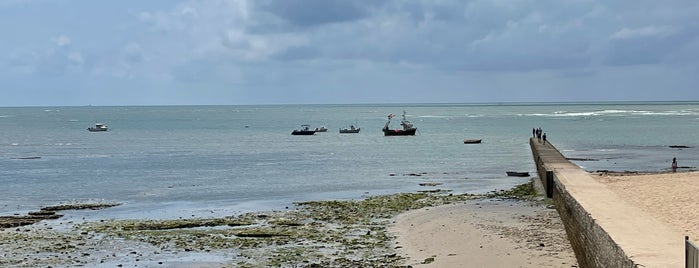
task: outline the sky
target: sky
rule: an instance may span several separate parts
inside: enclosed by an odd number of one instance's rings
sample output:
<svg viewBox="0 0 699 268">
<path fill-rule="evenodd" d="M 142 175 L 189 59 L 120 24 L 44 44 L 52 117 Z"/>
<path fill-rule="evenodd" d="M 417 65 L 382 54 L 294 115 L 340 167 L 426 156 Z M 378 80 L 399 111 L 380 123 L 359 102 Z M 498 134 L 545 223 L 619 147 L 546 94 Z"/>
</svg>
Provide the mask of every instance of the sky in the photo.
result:
<svg viewBox="0 0 699 268">
<path fill-rule="evenodd" d="M 0 0 L 0 106 L 159 105 L 333 104 L 390 103 L 571 102 L 602 101 L 668 101 L 699 100 L 699 1 L 693 0 L 599 0 L 344 0 L 236 0 L 176 1 Z"/>
</svg>

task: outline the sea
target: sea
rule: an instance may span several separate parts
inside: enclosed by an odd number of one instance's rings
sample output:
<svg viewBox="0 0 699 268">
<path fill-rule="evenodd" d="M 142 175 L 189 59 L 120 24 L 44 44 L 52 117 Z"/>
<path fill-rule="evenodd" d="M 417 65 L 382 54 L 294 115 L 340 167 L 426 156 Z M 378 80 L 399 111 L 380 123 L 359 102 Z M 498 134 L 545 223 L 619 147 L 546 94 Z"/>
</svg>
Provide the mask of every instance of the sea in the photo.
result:
<svg viewBox="0 0 699 268">
<path fill-rule="evenodd" d="M 0 215 L 20 214 L 57 204 L 89 202 L 121 203 L 118 207 L 95 211 L 72 212 L 72 218 L 153 218 L 214 217 L 256 211 L 287 209 L 300 201 L 357 199 L 376 195 L 439 189 L 459 193 L 482 193 L 509 188 L 526 182 L 532 178 L 508 177 L 505 171 L 535 171 L 529 144 L 533 128 L 540 128 L 561 152 L 586 170 L 668 172 L 673 156 L 677 158 L 682 171 L 695 169 L 699 164 L 699 102 L 622 102 L 618 103 L 531 103 L 310 105 L 182 106 L 0 107 Z M 396 114 L 390 126 L 397 129 L 404 110 L 407 118 L 419 129 L 416 136 L 384 137 L 381 131 L 389 114 Z M 312 128 L 324 126 L 330 130 L 311 136 L 291 136 L 291 131 L 309 123 Z M 362 128 L 359 134 L 339 134 L 338 130 L 352 125 Z M 109 132 L 87 132 L 97 122 L 109 125 Z M 464 144 L 463 139 L 482 139 L 482 144 Z M 670 148 L 673 144 L 689 148 Z"/>
</svg>

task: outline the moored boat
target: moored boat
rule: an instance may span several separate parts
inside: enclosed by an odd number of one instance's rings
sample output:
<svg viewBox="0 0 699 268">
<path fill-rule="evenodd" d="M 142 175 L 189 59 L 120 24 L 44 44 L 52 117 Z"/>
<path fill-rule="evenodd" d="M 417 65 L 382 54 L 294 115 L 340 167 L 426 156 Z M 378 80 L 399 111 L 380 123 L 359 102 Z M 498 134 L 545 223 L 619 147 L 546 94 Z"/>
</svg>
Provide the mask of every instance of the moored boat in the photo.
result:
<svg viewBox="0 0 699 268">
<path fill-rule="evenodd" d="M 464 142 L 464 144 L 480 144 L 482 140 L 480 139 L 465 139 Z"/>
<path fill-rule="evenodd" d="M 312 130 L 310 129 L 310 125 L 304 124 L 305 125 L 301 125 L 301 129 L 293 130 L 291 134 L 292 135 L 314 135 L 316 131 L 317 130 Z"/>
<path fill-rule="evenodd" d="M 388 114 L 388 120 L 382 130 L 385 136 L 411 136 L 416 134 L 417 128 L 413 126 L 411 122 L 406 119 L 406 112 L 404 109 L 401 122 L 402 129 L 390 129 L 389 126 L 391 119 L 396 116 L 392 114 Z"/>
<path fill-rule="evenodd" d="M 95 123 L 95 125 L 96 126 L 87 128 L 88 131 L 93 132 L 101 132 L 108 131 L 109 129 L 106 125 L 99 123 Z"/>
<path fill-rule="evenodd" d="M 359 133 L 360 129 L 360 128 L 355 127 L 354 125 L 350 125 L 350 128 L 343 128 L 339 130 L 339 133 Z"/>
<path fill-rule="evenodd" d="M 328 129 L 326 127 L 322 126 L 320 127 L 315 128 L 315 131 L 318 132 L 327 132 Z"/>
<path fill-rule="evenodd" d="M 528 172 L 520 172 L 512 171 L 508 171 L 506 172 L 508 176 L 521 177 L 528 177 L 530 176 Z"/>
</svg>

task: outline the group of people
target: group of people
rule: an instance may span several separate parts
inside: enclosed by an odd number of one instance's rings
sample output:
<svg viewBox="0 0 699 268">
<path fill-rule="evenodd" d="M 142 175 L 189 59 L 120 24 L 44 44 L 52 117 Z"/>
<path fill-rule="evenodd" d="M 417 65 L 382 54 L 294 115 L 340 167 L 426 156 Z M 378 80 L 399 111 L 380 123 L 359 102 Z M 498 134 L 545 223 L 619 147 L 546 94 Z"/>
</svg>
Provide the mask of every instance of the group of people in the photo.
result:
<svg viewBox="0 0 699 268">
<path fill-rule="evenodd" d="M 533 128 L 532 131 L 533 137 L 537 138 L 540 143 L 541 143 L 543 139 L 543 142 L 545 145 L 547 140 L 545 132 L 544 134 L 541 128 Z"/>
</svg>

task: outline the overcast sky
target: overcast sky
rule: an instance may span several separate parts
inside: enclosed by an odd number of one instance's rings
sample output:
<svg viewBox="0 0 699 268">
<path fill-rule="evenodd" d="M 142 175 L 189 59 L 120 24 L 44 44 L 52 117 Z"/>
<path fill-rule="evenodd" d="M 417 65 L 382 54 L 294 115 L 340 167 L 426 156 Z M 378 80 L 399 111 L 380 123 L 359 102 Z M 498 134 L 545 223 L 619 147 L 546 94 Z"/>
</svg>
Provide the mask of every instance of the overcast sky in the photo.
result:
<svg viewBox="0 0 699 268">
<path fill-rule="evenodd" d="M 129 1 L 0 0 L 0 106 L 55 105 L 263 104 L 310 103 L 389 103 L 601 101 L 699 100 L 699 1 L 693 0 L 603 0 L 468 0 L 396 1 L 386 0 L 342 1 L 333 0 L 167 1 L 163 0 Z"/>
</svg>

